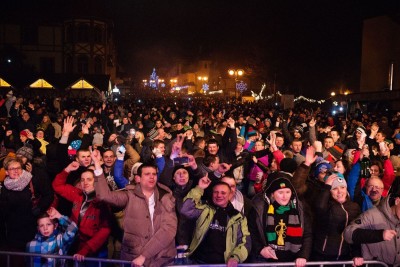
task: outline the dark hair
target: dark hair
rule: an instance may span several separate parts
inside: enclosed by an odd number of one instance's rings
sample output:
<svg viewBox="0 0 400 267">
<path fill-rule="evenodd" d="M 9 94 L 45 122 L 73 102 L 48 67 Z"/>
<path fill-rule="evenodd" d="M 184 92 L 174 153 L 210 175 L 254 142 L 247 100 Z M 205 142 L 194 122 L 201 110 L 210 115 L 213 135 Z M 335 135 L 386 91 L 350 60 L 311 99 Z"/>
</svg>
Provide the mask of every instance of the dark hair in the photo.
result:
<svg viewBox="0 0 400 267">
<path fill-rule="evenodd" d="M 39 216 L 38 215 L 36 222 L 37 220 L 37 224 L 39 220 L 44 218 L 48 218 L 50 217 L 48 213 L 46 212 L 41 213 Z M 50 221 L 54 224 L 58 223 L 58 219 L 50 219 Z"/>
<path fill-rule="evenodd" d="M 209 155 L 207 156 L 203 159 L 204 166 L 205 165 L 207 167 L 209 167 L 211 163 L 214 163 L 218 157 L 219 156 L 213 155 Z"/>
<path fill-rule="evenodd" d="M 212 188 L 214 189 L 216 186 L 220 185 L 224 185 L 228 187 L 230 192 L 231 190 L 230 185 L 228 183 L 221 181 L 217 181 L 213 186 Z"/>
<path fill-rule="evenodd" d="M 219 145 L 216 139 L 210 139 L 209 141 L 208 139 L 207 146 L 211 144 L 216 144 L 219 148 Z"/>
<path fill-rule="evenodd" d="M 142 169 L 145 168 L 154 168 L 158 173 L 158 169 L 157 166 L 156 166 L 153 164 L 148 163 L 144 163 L 140 166 L 139 167 L 137 171 L 137 175 L 141 176 L 142 174 Z"/>
</svg>

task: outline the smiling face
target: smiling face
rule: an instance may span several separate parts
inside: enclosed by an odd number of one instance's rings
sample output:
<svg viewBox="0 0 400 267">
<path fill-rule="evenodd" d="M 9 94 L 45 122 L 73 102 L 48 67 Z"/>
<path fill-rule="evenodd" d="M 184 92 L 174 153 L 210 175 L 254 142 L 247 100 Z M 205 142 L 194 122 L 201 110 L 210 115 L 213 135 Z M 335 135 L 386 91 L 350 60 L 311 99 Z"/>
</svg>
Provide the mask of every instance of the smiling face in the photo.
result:
<svg viewBox="0 0 400 267">
<path fill-rule="evenodd" d="M 374 176 L 370 178 L 369 178 L 365 186 L 366 188 L 366 193 L 370 198 L 373 201 L 378 201 L 382 196 L 383 188 L 384 190 L 384 185 L 382 181 L 379 177 Z"/>
<path fill-rule="evenodd" d="M 17 179 L 21 176 L 23 169 L 22 171 L 22 166 L 20 162 L 16 161 L 13 161 L 9 163 L 7 167 L 6 174 L 12 179 Z"/>
<path fill-rule="evenodd" d="M 272 195 L 273 199 L 279 204 L 283 206 L 286 206 L 289 202 L 291 198 L 292 194 L 292 192 L 290 188 L 281 188 L 283 189 L 279 189 L 273 192 Z"/>
<path fill-rule="evenodd" d="M 332 198 L 338 202 L 342 204 L 343 203 L 346 201 L 347 193 L 347 187 L 345 186 L 338 186 L 330 191 Z"/>
<path fill-rule="evenodd" d="M 219 184 L 215 186 L 214 185 L 212 199 L 213 199 L 213 203 L 217 206 L 224 208 L 228 205 L 231 191 L 229 185 Z"/>
</svg>

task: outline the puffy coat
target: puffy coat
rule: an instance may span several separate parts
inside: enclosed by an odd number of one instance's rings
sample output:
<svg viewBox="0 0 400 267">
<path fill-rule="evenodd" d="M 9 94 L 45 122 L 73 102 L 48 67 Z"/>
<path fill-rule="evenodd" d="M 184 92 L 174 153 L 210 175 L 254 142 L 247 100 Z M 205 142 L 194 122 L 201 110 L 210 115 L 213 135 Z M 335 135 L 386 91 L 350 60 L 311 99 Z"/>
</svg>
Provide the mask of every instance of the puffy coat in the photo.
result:
<svg viewBox="0 0 400 267">
<path fill-rule="evenodd" d="M 400 246 L 400 239 L 395 237 L 388 241 L 383 241 L 383 231 L 389 229 L 395 230 L 398 234 L 400 231 L 400 220 L 392 211 L 389 203 L 391 198 L 387 197 L 376 207 L 370 209 L 363 213 L 348 226 L 346 228 L 344 232 L 344 237 L 347 242 L 351 244 L 361 244 L 362 253 L 364 260 L 376 260 L 384 262 L 390 265 L 396 266 L 400 265 L 400 255 L 397 250 Z"/>
<path fill-rule="evenodd" d="M 349 198 L 342 204 L 331 198 L 330 189 L 332 187 L 326 184 L 319 197 L 319 201 L 315 201 L 315 217 L 319 219 L 315 221 L 316 225 L 314 229 L 315 232 L 314 237 L 314 249 L 318 254 L 339 259 L 349 259 L 354 258 L 351 256 L 359 256 L 356 251 L 353 252 L 354 248 L 349 245 L 343 238 L 343 232 L 346 226 L 361 213 L 360 207 L 356 203 L 352 202 Z"/>
<path fill-rule="evenodd" d="M 121 259 L 131 261 L 142 254 L 146 259 L 143 265 L 153 267 L 164 266 L 172 262 L 176 254 L 175 241 L 175 237 L 177 229 L 177 219 L 175 211 L 175 200 L 169 188 L 163 185 L 158 183 L 154 190 L 155 203 L 153 221 L 151 221 L 148 202 L 139 185 L 133 187 L 129 187 L 125 190 L 111 192 L 108 187 L 104 174 L 96 175 L 96 180 L 95 187 L 98 198 L 116 207 L 124 208 L 124 214 L 123 225 L 124 233 L 121 251 Z"/>
</svg>

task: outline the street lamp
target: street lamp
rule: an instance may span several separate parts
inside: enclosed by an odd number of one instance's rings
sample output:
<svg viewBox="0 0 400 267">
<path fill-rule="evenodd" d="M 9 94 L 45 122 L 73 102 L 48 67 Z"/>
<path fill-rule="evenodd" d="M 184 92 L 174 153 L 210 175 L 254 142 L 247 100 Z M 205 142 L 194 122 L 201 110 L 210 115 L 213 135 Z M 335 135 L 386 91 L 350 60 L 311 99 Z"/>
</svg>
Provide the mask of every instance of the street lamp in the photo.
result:
<svg viewBox="0 0 400 267">
<path fill-rule="evenodd" d="M 241 69 L 229 69 L 228 72 L 229 75 L 234 78 L 235 82 L 235 98 L 237 98 L 237 90 L 236 85 L 238 81 L 238 78 L 244 75 L 244 71 Z"/>
</svg>

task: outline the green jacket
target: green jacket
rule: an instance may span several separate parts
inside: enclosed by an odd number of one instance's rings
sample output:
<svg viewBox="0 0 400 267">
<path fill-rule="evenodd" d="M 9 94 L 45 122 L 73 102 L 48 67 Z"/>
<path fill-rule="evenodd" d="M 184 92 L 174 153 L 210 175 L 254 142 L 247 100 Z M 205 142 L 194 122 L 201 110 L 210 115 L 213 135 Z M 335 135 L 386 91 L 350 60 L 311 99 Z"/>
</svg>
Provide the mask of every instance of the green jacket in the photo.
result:
<svg viewBox="0 0 400 267">
<path fill-rule="evenodd" d="M 181 211 L 182 214 L 190 218 L 197 218 L 196 227 L 192 241 L 189 248 L 189 255 L 191 255 L 200 244 L 208 230 L 216 211 L 214 207 L 208 204 L 201 203 L 201 198 L 204 192 L 204 190 L 198 187 L 194 187 L 185 198 Z M 248 256 L 251 248 L 251 242 L 247 224 L 247 220 L 239 211 L 237 214 L 229 218 L 227 225 L 226 240 L 226 250 L 224 254 L 225 262 L 227 262 L 230 258 L 234 258 L 239 262 L 244 262 Z"/>
</svg>

